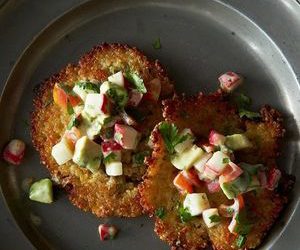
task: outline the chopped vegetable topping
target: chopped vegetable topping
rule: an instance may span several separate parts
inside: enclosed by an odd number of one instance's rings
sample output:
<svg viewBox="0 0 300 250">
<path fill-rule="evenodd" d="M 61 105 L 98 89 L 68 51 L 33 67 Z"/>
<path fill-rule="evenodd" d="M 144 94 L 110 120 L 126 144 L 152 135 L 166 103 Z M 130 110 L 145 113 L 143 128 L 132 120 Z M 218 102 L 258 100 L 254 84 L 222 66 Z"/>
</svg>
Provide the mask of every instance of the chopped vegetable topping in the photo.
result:
<svg viewBox="0 0 300 250">
<path fill-rule="evenodd" d="M 67 100 L 67 113 L 70 115 L 74 114 L 74 110 L 69 100 Z"/>
<path fill-rule="evenodd" d="M 46 178 L 33 183 L 30 188 L 29 194 L 29 198 L 32 200 L 37 201 L 43 203 L 52 203 L 53 201 L 53 196 L 52 183 L 50 179 Z"/>
<path fill-rule="evenodd" d="M 173 124 L 169 124 L 169 123 L 164 122 L 160 124 L 159 129 L 160 133 L 161 133 L 168 151 L 171 155 L 172 154 L 175 152 L 175 146 L 183 142 L 188 139 L 188 135 L 179 136 L 181 135 L 179 135 L 177 127 Z"/>
<path fill-rule="evenodd" d="M 152 44 L 153 48 L 156 49 L 161 49 L 161 45 L 160 38 L 157 38 Z"/>
<path fill-rule="evenodd" d="M 249 109 L 252 103 L 251 98 L 243 94 L 238 94 L 240 95 L 236 95 L 234 100 L 238 108 L 239 115 L 242 119 L 242 117 L 248 117 L 246 118 L 252 119 L 259 118 L 260 116 L 260 114 L 256 112 L 249 111 Z"/>
<path fill-rule="evenodd" d="M 235 242 L 237 247 L 241 248 L 245 243 L 247 238 L 245 235 L 238 235 L 238 237 L 237 237 Z"/>
<path fill-rule="evenodd" d="M 25 152 L 25 148 L 26 146 L 24 142 L 20 140 L 16 139 L 12 140 L 11 140 L 4 149 L 3 154 L 3 159 L 9 163 L 13 164 L 14 165 L 19 165 L 21 162 L 24 156 Z"/>
<path fill-rule="evenodd" d="M 234 72 L 227 72 L 223 74 L 218 78 L 218 79 L 220 83 L 220 88 L 224 91 L 229 93 L 233 91 L 240 85 L 243 83 L 243 77 L 238 74 Z"/>
<path fill-rule="evenodd" d="M 75 85 L 84 90 L 88 90 L 96 93 L 100 93 L 100 90 L 98 84 L 96 84 L 89 82 L 78 82 L 80 83 L 76 83 Z"/>
<path fill-rule="evenodd" d="M 114 239 L 118 232 L 118 230 L 115 226 L 106 224 L 100 224 L 98 228 L 100 239 L 101 241 L 109 239 L 110 240 Z"/>
<path fill-rule="evenodd" d="M 104 158 L 103 160 L 105 164 L 106 164 L 112 161 L 116 160 L 116 154 L 112 152 L 110 153 L 105 157 Z"/>
<path fill-rule="evenodd" d="M 133 163 L 137 164 L 138 165 L 143 165 L 144 163 L 145 157 L 150 155 L 150 152 L 148 151 L 142 151 L 144 152 L 140 152 L 133 155 L 132 159 Z"/>
<path fill-rule="evenodd" d="M 156 208 L 155 215 L 161 219 L 166 215 L 165 213 L 165 209 L 162 207 L 161 207 L 157 209 Z"/>
<path fill-rule="evenodd" d="M 122 87 L 118 85 L 114 84 L 110 84 L 110 88 L 108 89 L 106 93 L 113 101 L 118 108 L 123 108 L 126 104 L 128 100 L 128 95 L 126 90 Z"/>
<path fill-rule="evenodd" d="M 179 216 L 182 222 L 185 223 L 191 220 L 192 218 L 192 216 L 188 209 L 189 208 L 184 208 L 182 204 L 181 206 L 179 203 L 178 210 Z"/>
<path fill-rule="evenodd" d="M 231 161 L 230 160 L 229 158 L 223 158 L 222 163 L 227 164 Z"/>
<path fill-rule="evenodd" d="M 209 218 L 211 222 L 211 223 L 220 222 L 221 221 L 221 217 L 217 215 L 213 215 L 209 217 Z"/>
<path fill-rule="evenodd" d="M 128 70 L 125 72 L 125 76 L 128 81 L 135 87 L 137 91 L 144 94 L 147 93 L 147 90 L 144 84 L 144 82 L 142 78 L 137 74 Z"/>
<path fill-rule="evenodd" d="M 78 127 L 80 123 L 80 122 L 79 118 L 75 115 L 72 115 L 71 119 L 67 126 L 68 131 L 69 130 L 73 127 Z"/>
</svg>

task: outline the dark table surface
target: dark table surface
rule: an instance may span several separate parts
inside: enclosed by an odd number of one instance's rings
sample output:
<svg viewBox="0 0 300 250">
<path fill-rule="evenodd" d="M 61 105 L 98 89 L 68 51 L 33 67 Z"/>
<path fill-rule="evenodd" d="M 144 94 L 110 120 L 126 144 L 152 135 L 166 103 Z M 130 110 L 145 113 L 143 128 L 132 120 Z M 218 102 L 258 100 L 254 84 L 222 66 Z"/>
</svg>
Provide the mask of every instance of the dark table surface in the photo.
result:
<svg viewBox="0 0 300 250">
<path fill-rule="evenodd" d="M 49 0 L 12 0 L 0 1 L 0 32 L 1 36 L 0 41 L 0 90 L 2 91 L 5 81 L 11 69 L 18 57 L 24 49 L 43 27 L 67 10 L 76 5 L 85 1 L 82 0 L 65 0 L 61 1 L 57 0 L 53 1 Z M 258 0 L 254 2 L 266 6 L 270 5 L 274 8 L 282 8 L 282 13 L 287 12 L 293 15 L 281 15 L 281 23 L 273 21 L 279 17 L 269 11 L 266 15 L 261 11 L 257 11 L 252 1 L 247 1 L 239 2 L 239 9 L 252 19 L 265 30 L 280 47 L 282 51 L 289 60 L 295 71 L 300 77 L 300 8 L 295 1 L 289 0 L 280 0 L 276 1 L 268 0 Z M 33 249 L 30 243 L 25 237 L 15 223 L 13 218 L 6 207 L 3 197 L 0 196 L 0 234 L 1 244 L 0 249 Z M 287 228 L 272 250 L 287 249 L 299 249 L 300 243 L 296 224 L 300 221 L 300 214 L 298 209 L 292 221 Z M 225 2 L 236 5 L 238 1 L 229 0 Z M 298 32 L 291 32 L 295 27 Z M 280 28 L 280 35 L 278 32 Z"/>
</svg>

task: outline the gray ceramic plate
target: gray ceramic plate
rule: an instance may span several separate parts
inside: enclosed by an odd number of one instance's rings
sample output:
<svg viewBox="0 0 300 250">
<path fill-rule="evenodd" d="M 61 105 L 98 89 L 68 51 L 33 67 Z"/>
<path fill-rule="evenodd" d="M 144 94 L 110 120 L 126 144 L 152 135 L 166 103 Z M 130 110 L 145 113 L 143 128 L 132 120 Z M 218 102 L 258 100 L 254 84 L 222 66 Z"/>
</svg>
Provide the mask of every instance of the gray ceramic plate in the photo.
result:
<svg viewBox="0 0 300 250">
<path fill-rule="evenodd" d="M 296 120 L 300 121 L 300 113 L 297 101 L 300 95 L 299 84 L 289 63 L 274 42 L 252 21 L 235 9 L 218 1 L 179 1 L 181 0 L 159 2 L 126 0 L 127 1 L 91 1 L 71 10 L 46 28 L 25 51 L 13 69 L 2 96 L 0 108 L 1 121 L 0 142 L 2 147 L 11 137 L 23 138 L 29 146 L 24 164 L 19 168 L 10 167 L 1 161 L 0 176 L 1 188 L 10 209 L 18 225 L 36 248 L 43 249 L 53 248 L 60 249 L 169 249 L 153 234 L 153 223 L 147 218 L 126 219 L 112 218 L 100 220 L 72 206 L 64 195 L 58 195 L 56 202 L 51 205 L 44 205 L 29 201 L 22 187 L 23 180 L 29 177 L 39 178 L 49 176 L 44 167 L 40 165 L 38 155 L 31 146 L 28 124 L 29 113 L 32 108 L 33 88 L 45 78 L 56 72 L 70 62 L 76 62 L 80 55 L 89 50 L 95 45 L 104 42 L 114 42 L 127 43 L 141 49 L 150 57 L 159 59 L 166 66 L 172 79 L 176 80 L 176 89 L 191 94 L 201 90 L 207 92 L 215 89 L 217 76 L 222 72 L 232 70 L 239 72 L 246 76 L 246 83 L 241 89 L 253 97 L 256 106 L 268 103 L 282 111 L 285 117 L 287 130 L 287 141 L 281 163 L 288 173 L 293 173 L 300 177 L 295 167 L 299 164 L 299 129 Z M 284 214 L 272 230 L 262 247 L 267 248 L 274 244 L 297 208 L 299 197 L 299 183 L 296 183 L 295 194 L 291 194 L 292 201 L 285 210 Z M 117 224 L 122 230 L 117 241 L 99 242 L 97 227 L 100 222 L 109 222 Z M 153 50 L 151 43 L 159 37 L 163 47 L 159 50 Z"/>
</svg>

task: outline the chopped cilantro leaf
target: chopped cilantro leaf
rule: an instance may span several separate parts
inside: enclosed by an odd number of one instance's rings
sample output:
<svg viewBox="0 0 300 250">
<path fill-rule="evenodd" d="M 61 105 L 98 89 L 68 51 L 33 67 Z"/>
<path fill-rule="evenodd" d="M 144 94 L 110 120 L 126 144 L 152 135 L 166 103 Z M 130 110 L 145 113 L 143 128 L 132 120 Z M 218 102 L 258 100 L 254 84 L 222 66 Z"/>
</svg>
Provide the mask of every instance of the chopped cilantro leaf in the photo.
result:
<svg viewBox="0 0 300 250">
<path fill-rule="evenodd" d="M 216 223 L 221 221 L 221 217 L 217 215 L 213 215 L 209 217 L 209 218 L 211 222 L 212 223 Z"/>
<path fill-rule="evenodd" d="M 257 112 L 250 111 L 243 109 L 239 109 L 239 115 L 241 118 L 245 117 L 251 119 L 260 118 L 260 114 Z"/>
<path fill-rule="evenodd" d="M 241 118 L 245 117 L 249 119 L 255 119 L 260 117 L 260 114 L 256 112 L 250 111 L 249 110 L 252 103 L 251 98 L 243 94 L 240 94 L 235 96 L 234 101 L 238 108 L 239 115 Z"/>
<path fill-rule="evenodd" d="M 229 162 L 229 158 L 223 158 L 223 161 L 222 159 L 223 164 L 228 164 Z"/>
<path fill-rule="evenodd" d="M 125 73 L 125 76 L 128 81 L 133 84 L 137 91 L 139 91 L 139 92 L 144 94 L 147 93 L 147 90 L 144 84 L 144 82 L 142 78 L 137 74 L 133 72 L 127 70 Z"/>
<path fill-rule="evenodd" d="M 159 207 L 161 208 L 156 209 L 155 214 L 158 218 L 162 219 L 165 215 L 166 213 L 165 214 L 165 209 L 163 207 Z"/>
<path fill-rule="evenodd" d="M 74 114 L 74 110 L 69 100 L 67 100 L 67 111 L 69 115 L 70 115 Z"/>
<path fill-rule="evenodd" d="M 238 237 L 237 237 L 235 242 L 236 246 L 240 248 L 245 244 L 247 237 L 244 235 L 238 235 Z"/>
<path fill-rule="evenodd" d="M 105 157 L 104 156 L 104 160 L 103 160 L 105 164 L 106 164 L 116 159 L 116 154 L 112 152 L 110 153 Z"/>
<path fill-rule="evenodd" d="M 134 154 L 132 160 L 134 161 L 132 162 L 138 165 L 143 165 L 144 163 L 145 157 L 150 155 L 150 152 L 148 151 L 145 151 L 141 152 Z"/>
<path fill-rule="evenodd" d="M 73 127 L 75 127 L 79 126 L 79 122 L 80 124 L 78 117 L 77 119 L 75 115 L 74 114 L 71 118 L 70 122 L 68 123 L 67 128 L 69 130 Z"/>
<path fill-rule="evenodd" d="M 229 208 L 226 209 L 228 214 L 233 215 L 234 211 L 234 209 L 229 207 Z"/>
<path fill-rule="evenodd" d="M 156 49 L 161 49 L 161 45 L 160 38 L 157 38 L 152 44 L 153 48 Z"/>
<path fill-rule="evenodd" d="M 111 98 L 118 108 L 123 108 L 127 103 L 128 99 L 128 95 L 126 90 L 122 87 L 115 84 L 111 84 L 111 89 L 110 87 L 106 93 L 108 96 L 109 97 Z"/>
<path fill-rule="evenodd" d="M 188 135 L 187 134 L 182 136 L 179 135 L 177 127 L 173 124 L 169 124 L 169 123 L 164 122 L 159 126 L 159 130 L 163 138 L 167 149 L 170 154 L 173 154 L 175 151 L 175 146 L 179 144 L 188 139 Z"/>
<path fill-rule="evenodd" d="M 187 208 L 185 208 L 181 205 L 179 205 L 178 210 L 179 216 L 182 222 L 184 223 L 190 221 L 192 218 L 192 216 Z"/>
<path fill-rule="evenodd" d="M 90 82 L 80 82 L 75 84 L 84 90 L 88 90 L 92 91 L 96 93 L 99 93 L 100 91 L 100 89 L 98 85 Z"/>
</svg>

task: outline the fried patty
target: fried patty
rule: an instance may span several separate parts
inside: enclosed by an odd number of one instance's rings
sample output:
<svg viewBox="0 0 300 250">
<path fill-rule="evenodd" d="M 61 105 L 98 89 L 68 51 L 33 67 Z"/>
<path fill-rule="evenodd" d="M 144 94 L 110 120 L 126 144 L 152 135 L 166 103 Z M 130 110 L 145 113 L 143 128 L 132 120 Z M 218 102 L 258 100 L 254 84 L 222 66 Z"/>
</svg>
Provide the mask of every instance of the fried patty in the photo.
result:
<svg viewBox="0 0 300 250">
<path fill-rule="evenodd" d="M 201 93 L 197 96 L 189 98 L 182 96 L 167 100 L 163 102 L 163 114 L 166 121 L 175 124 L 179 129 L 190 128 L 198 140 L 206 141 L 210 130 L 214 129 L 225 135 L 244 132 L 253 144 L 253 148 L 235 152 L 236 162 L 261 163 L 270 168 L 276 166 L 275 159 L 278 155 L 280 142 L 284 134 L 281 117 L 278 111 L 267 106 L 263 107 L 260 111 L 261 117 L 260 121 L 254 121 L 240 118 L 236 107 L 229 102 L 228 98 L 219 91 L 213 94 L 205 95 Z M 154 146 L 152 156 L 147 159 L 148 168 L 143 181 L 139 186 L 141 197 L 141 203 L 147 213 L 155 218 L 155 231 L 161 239 L 170 244 L 173 249 L 203 249 L 211 245 L 216 250 L 238 249 L 235 243 L 236 237 L 227 228 L 232 218 L 222 218 L 221 223 L 214 227 L 208 229 L 201 217 L 194 217 L 191 221 L 184 223 L 180 220 L 178 212 L 178 204 L 183 202 L 183 198 L 173 184 L 173 180 L 178 171 L 171 163 L 166 147 L 157 125 L 151 136 Z M 247 207 L 255 224 L 248 236 L 243 249 L 251 249 L 258 246 L 276 219 L 288 200 L 286 194 L 291 185 L 287 185 L 289 178 L 281 178 L 285 187 L 280 194 L 278 190 L 272 191 L 265 189 L 256 192 L 250 192 L 243 195 Z M 211 207 L 217 207 L 221 204 L 232 204 L 222 192 L 209 194 L 205 186 L 196 188 L 195 192 L 207 192 Z M 165 212 L 164 218 L 156 217 L 156 211 L 163 208 Z"/>
<path fill-rule="evenodd" d="M 116 177 L 108 177 L 102 167 L 99 172 L 94 174 L 70 161 L 59 167 L 51 155 L 51 149 L 61 138 L 65 131 L 70 118 L 62 109 L 52 102 L 52 91 L 55 83 L 62 83 L 72 86 L 77 82 L 83 80 L 104 82 L 108 76 L 118 71 L 129 69 L 134 72 L 137 72 L 147 85 L 152 79 L 157 78 L 160 80 L 162 89 L 159 101 L 155 103 L 147 100 L 143 100 L 138 111 L 145 115 L 145 119 L 139 124 L 140 130 L 144 139 L 149 135 L 155 125 L 162 120 L 161 105 L 161 99 L 170 96 L 173 91 L 173 87 L 166 73 L 158 61 L 151 61 L 137 49 L 126 45 L 116 44 L 103 44 L 94 48 L 93 50 L 82 57 L 77 65 L 69 65 L 59 73 L 50 77 L 37 87 L 34 102 L 34 109 L 31 116 L 31 129 L 32 139 L 34 146 L 40 154 L 41 162 L 46 166 L 54 180 L 56 180 L 68 193 L 69 198 L 72 203 L 84 211 L 90 211 L 99 217 L 114 216 L 134 217 L 142 214 L 142 208 L 139 202 L 139 194 L 137 186 L 146 170 L 146 166 L 134 166 L 128 161 L 123 162 L 123 175 Z M 142 140 L 138 146 L 138 150 L 144 149 L 146 140 Z"/>
</svg>

